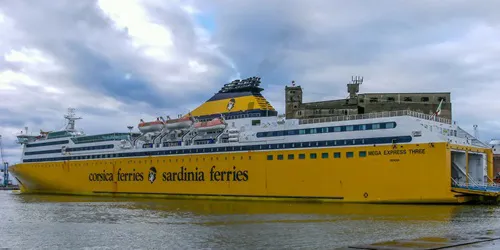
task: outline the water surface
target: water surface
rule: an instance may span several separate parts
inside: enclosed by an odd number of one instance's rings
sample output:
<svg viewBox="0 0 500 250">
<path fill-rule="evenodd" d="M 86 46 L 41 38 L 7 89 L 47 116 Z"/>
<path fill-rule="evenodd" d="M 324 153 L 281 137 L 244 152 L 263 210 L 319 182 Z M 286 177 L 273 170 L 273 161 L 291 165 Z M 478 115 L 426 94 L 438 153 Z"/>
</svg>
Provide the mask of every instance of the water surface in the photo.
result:
<svg viewBox="0 0 500 250">
<path fill-rule="evenodd" d="M 467 233 L 500 228 L 500 207 L 494 206 L 403 205 L 383 205 L 254 201 L 184 200 L 114 198 L 71 196 L 33 195 L 22 195 L 12 191 L 0 191 L 0 237 L 1 247 L 21 249 L 221 249 L 328 249 L 390 240 Z"/>
</svg>

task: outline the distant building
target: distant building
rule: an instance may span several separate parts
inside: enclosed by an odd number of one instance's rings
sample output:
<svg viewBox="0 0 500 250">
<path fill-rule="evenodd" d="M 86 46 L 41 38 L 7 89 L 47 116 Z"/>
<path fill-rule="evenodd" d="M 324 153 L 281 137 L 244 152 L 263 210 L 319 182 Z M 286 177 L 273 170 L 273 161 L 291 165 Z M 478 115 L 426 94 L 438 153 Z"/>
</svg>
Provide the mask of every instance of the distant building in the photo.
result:
<svg viewBox="0 0 500 250">
<path fill-rule="evenodd" d="M 433 114 L 437 109 L 442 99 L 443 101 L 440 117 L 452 120 L 451 97 L 450 92 L 420 93 L 370 93 L 358 94 L 360 85 L 364 79 L 360 77 L 353 77 L 351 82 L 347 86 L 348 97 L 344 99 L 305 103 L 302 101 L 303 93 L 301 86 L 295 86 L 294 81 L 291 86 L 286 86 L 285 91 L 285 112 L 288 119 L 294 118 L 298 119 L 323 117 L 344 115 L 363 114 L 386 111 L 411 110 L 427 114 Z"/>
</svg>

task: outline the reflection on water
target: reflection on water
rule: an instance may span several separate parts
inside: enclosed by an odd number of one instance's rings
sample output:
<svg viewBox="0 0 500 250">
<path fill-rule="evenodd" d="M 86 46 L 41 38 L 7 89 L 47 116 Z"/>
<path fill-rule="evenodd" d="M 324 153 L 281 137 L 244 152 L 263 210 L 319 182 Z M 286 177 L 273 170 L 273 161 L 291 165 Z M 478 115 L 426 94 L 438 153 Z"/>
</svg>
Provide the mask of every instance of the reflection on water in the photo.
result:
<svg viewBox="0 0 500 250">
<path fill-rule="evenodd" d="M 497 229 L 500 225 L 500 214 L 497 206 L 396 205 L 383 205 L 281 202 L 261 201 L 181 200 L 114 198 L 99 197 L 24 195 L 8 192 L 0 192 L 0 206 L 2 219 L 0 225 L 0 241 L 13 248 L 102 248 L 113 249 L 204 248 L 227 249 L 309 248 L 316 249 L 331 248 L 404 238 L 411 238 L 471 232 L 490 229 Z"/>
</svg>

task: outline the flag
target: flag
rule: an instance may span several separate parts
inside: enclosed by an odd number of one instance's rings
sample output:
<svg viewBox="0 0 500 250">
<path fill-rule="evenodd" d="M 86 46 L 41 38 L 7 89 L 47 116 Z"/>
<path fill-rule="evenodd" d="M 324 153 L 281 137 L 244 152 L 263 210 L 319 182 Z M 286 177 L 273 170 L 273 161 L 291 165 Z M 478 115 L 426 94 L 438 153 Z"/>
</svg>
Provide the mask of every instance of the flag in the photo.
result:
<svg viewBox="0 0 500 250">
<path fill-rule="evenodd" d="M 441 114 L 442 107 L 443 99 L 441 99 L 440 103 L 434 115 L 437 116 Z"/>
</svg>

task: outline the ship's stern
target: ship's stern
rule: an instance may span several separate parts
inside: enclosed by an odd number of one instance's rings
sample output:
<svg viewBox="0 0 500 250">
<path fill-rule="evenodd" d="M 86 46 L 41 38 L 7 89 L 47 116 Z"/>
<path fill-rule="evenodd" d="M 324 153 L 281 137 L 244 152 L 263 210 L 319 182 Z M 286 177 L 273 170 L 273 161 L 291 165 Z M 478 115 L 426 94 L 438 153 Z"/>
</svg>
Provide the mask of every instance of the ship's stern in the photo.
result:
<svg viewBox="0 0 500 250">
<path fill-rule="evenodd" d="M 449 147 L 451 177 L 451 189 L 455 196 L 465 201 L 473 202 L 476 201 L 491 201 L 498 202 L 500 194 L 500 186 L 494 182 L 493 169 L 493 152 L 491 148 L 457 145 L 451 145 Z"/>
</svg>

